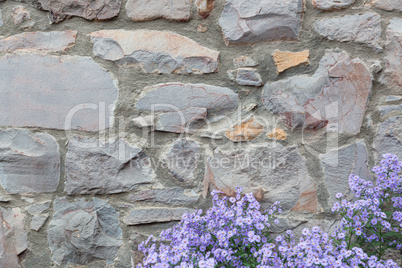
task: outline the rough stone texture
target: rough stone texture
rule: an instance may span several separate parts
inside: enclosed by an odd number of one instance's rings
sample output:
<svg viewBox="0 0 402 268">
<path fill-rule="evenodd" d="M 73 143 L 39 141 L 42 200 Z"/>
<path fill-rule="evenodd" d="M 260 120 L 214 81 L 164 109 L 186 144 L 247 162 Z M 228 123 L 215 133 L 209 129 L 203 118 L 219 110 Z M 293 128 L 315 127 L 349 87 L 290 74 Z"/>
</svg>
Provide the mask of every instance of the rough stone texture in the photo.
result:
<svg viewBox="0 0 402 268">
<path fill-rule="evenodd" d="M 2 187 L 8 192 L 12 194 L 23 193 L 37 193 L 54 192 L 57 188 L 59 183 L 60 169 L 60 162 L 59 147 L 54 137 L 47 134 L 39 133 L 35 134 L 26 130 L 9 129 L 7 130 L 0 130 L 0 182 Z"/>
<path fill-rule="evenodd" d="M 258 66 L 258 61 L 257 61 L 250 56 L 241 56 L 233 59 L 233 63 L 235 67 L 253 67 Z"/>
<path fill-rule="evenodd" d="M 150 159 L 143 153 L 141 149 L 122 140 L 115 141 L 106 143 L 102 143 L 97 140 L 83 137 L 75 137 L 75 140 L 69 142 L 65 163 L 66 177 L 65 186 L 64 190 L 70 195 L 77 194 L 106 194 L 126 192 L 134 189 L 140 185 L 152 182 L 155 174 L 150 164 Z"/>
<path fill-rule="evenodd" d="M 313 5 L 318 9 L 326 11 L 336 10 L 339 9 L 343 9 L 348 7 L 355 3 L 355 0 L 312 0 Z"/>
<path fill-rule="evenodd" d="M 251 68 L 240 68 L 236 70 L 232 70 L 228 71 L 229 78 L 232 80 L 236 81 L 239 85 L 252 86 L 262 86 L 263 84 L 262 78 L 260 74 L 258 73 L 257 69 Z"/>
<path fill-rule="evenodd" d="M 222 29 L 226 44 L 251 44 L 263 41 L 298 40 L 299 33 L 302 25 L 302 19 L 305 8 L 305 4 L 303 0 L 291 0 L 287 1 L 277 0 L 227 0 L 224 9 L 220 18 L 219 23 Z"/>
<path fill-rule="evenodd" d="M 254 192 L 256 196 L 265 202 L 272 203 L 280 200 L 283 211 L 288 209 L 317 211 L 318 204 L 316 195 L 311 193 L 316 191 L 317 187 L 308 174 L 306 163 L 304 159 L 300 154 L 297 147 L 285 147 L 278 144 L 274 147 L 262 146 L 250 146 L 245 149 L 240 149 L 235 151 L 222 149 L 218 148 L 214 150 L 214 156 L 207 161 L 204 180 L 204 197 L 210 184 L 229 195 L 233 195 L 237 186 L 242 186 L 245 192 Z M 304 197 L 309 194 L 308 198 Z"/>
<path fill-rule="evenodd" d="M 75 16 L 84 18 L 88 20 L 105 20 L 110 19 L 118 15 L 120 8 L 121 4 L 121 0 L 77 0 L 79 1 L 71 0 L 56 1 L 54 0 L 32 0 L 32 4 L 39 9 L 48 11 L 52 22 L 57 23 L 63 20 L 69 16 Z"/>
<path fill-rule="evenodd" d="M 264 127 L 261 123 L 256 120 L 254 116 L 250 116 L 250 117 L 245 119 L 240 123 L 232 127 L 225 132 L 225 136 L 230 140 L 236 142 L 246 141 L 250 141 L 256 138 L 263 132 L 264 128 Z"/>
<path fill-rule="evenodd" d="M 330 40 L 333 40 L 341 42 L 352 42 L 361 43 L 380 50 L 383 48 L 378 44 L 381 34 L 381 17 L 376 13 L 367 13 L 360 15 L 346 15 L 341 17 L 337 17 L 315 21 L 313 27 L 316 32 Z"/>
<path fill-rule="evenodd" d="M 129 215 L 124 219 L 124 223 L 131 226 L 135 225 L 164 222 L 177 221 L 181 220 L 183 213 L 190 213 L 194 210 L 186 208 L 170 208 L 150 207 L 147 208 L 142 208 L 134 209 L 130 210 Z"/>
<path fill-rule="evenodd" d="M 47 210 L 50 206 L 51 205 L 51 201 L 47 201 L 43 203 L 34 204 L 27 207 L 26 209 L 29 214 L 32 215 L 40 214 Z"/>
<path fill-rule="evenodd" d="M 197 129 L 199 125 L 204 123 L 207 117 L 207 109 L 205 108 L 193 107 L 189 107 L 189 108 L 175 112 L 171 112 L 163 113 L 159 115 L 159 119 L 156 124 L 155 129 L 161 131 L 177 133 L 184 133 L 188 132 L 191 133 L 192 131 Z"/>
<path fill-rule="evenodd" d="M 400 100 L 402 100 L 402 96 L 394 96 L 390 95 L 392 96 L 387 96 L 386 98 L 386 102 L 402 101 Z"/>
<path fill-rule="evenodd" d="M 382 155 L 386 153 L 390 153 L 398 155 L 401 159 L 402 155 L 402 116 L 398 115 L 390 118 L 379 124 L 377 132 L 373 144 L 374 150 L 375 148 L 376 161 L 380 160 Z"/>
<path fill-rule="evenodd" d="M 386 84 L 386 86 L 397 91 L 398 93 L 402 93 L 402 18 L 395 18 L 391 20 L 386 32 L 387 39 L 385 47 L 385 51 L 386 55 L 385 60 L 385 69 L 380 79 L 381 82 Z"/>
<path fill-rule="evenodd" d="M 279 128 L 275 128 L 272 132 L 267 135 L 268 137 L 268 138 L 272 139 L 281 140 L 286 140 L 287 136 L 287 134 L 284 130 Z"/>
<path fill-rule="evenodd" d="M 12 18 L 15 25 L 19 25 L 27 21 L 31 20 L 31 16 L 30 14 L 25 8 L 21 6 L 18 6 L 12 9 Z"/>
<path fill-rule="evenodd" d="M 303 76 L 298 76 L 265 85 L 262 96 L 264 105 L 274 114 L 280 116 L 283 122 L 292 129 L 319 129 L 331 124 L 337 124 L 338 132 L 344 134 L 359 134 L 369 94 L 372 87 L 372 75 L 363 62 L 359 59 L 350 59 L 347 53 L 343 52 L 328 50 L 320 62 L 319 67 L 311 77 Z"/>
<path fill-rule="evenodd" d="M 197 6 L 197 10 L 199 15 L 204 18 L 208 17 L 211 12 L 212 12 L 214 5 L 214 0 L 195 0 L 195 5 Z"/>
<path fill-rule="evenodd" d="M 193 190 L 185 190 L 181 188 L 168 188 L 164 189 L 160 189 L 146 190 L 134 193 L 129 195 L 127 199 L 132 202 L 149 202 L 165 204 L 178 205 L 190 205 L 195 203 L 199 199 L 200 195 L 195 193 Z"/>
<path fill-rule="evenodd" d="M 0 27 L 4 26 L 3 25 L 2 12 L 0 8 Z"/>
<path fill-rule="evenodd" d="M 135 21 L 144 21 L 157 19 L 162 18 L 169 20 L 178 21 L 189 21 L 191 14 L 191 0 L 132 0 L 128 0 L 125 7 L 127 12 L 128 17 Z"/>
<path fill-rule="evenodd" d="M 39 215 L 34 215 L 30 223 L 30 229 L 31 229 L 37 232 L 41 229 L 49 217 L 49 214 L 45 213 L 47 214 Z"/>
<path fill-rule="evenodd" d="M 278 74 L 290 68 L 301 65 L 308 65 L 309 63 L 309 50 L 305 50 L 300 52 L 295 52 L 295 53 L 287 51 L 283 52 L 279 50 L 275 50 L 274 54 L 272 55 L 276 66 L 277 66 L 277 74 Z"/>
<path fill-rule="evenodd" d="M 402 104 L 398 104 L 400 105 L 394 105 L 380 106 L 378 107 L 381 116 L 385 116 L 389 114 L 394 112 L 398 112 L 401 113 L 402 109 Z"/>
<path fill-rule="evenodd" d="M 368 152 L 364 142 L 361 140 L 353 144 L 342 148 L 330 150 L 329 152 L 319 155 L 323 169 L 324 175 L 324 179 L 329 195 L 329 204 L 332 205 L 336 201 L 335 194 L 340 193 L 347 194 L 349 189 L 348 180 L 350 174 L 355 174 L 366 180 L 371 180 L 370 171 L 368 164 Z"/>
<path fill-rule="evenodd" d="M 52 32 L 37 32 L 23 33 L 11 36 L 0 40 L 0 51 L 13 51 L 26 50 L 30 52 L 38 51 L 49 52 L 64 51 L 75 45 L 75 41 L 77 33 L 77 31 L 56 31 Z"/>
<path fill-rule="evenodd" d="M 195 174 L 198 162 L 201 158 L 200 145 L 195 141 L 188 139 L 178 139 L 171 145 L 162 159 L 164 165 L 179 182 L 186 183 L 192 183 L 195 178 Z"/>
<path fill-rule="evenodd" d="M 9 54 L 0 59 L 0 92 L 1 96 L 0 101 L 0 126 L 20 126 L 41 127 L 57 129 L 75 129 L 91 131 L 102 130 L 109 126 L 109 118 L 112 114 L 118 95 L 118 90 L 115 81 L 108 72 L 104 70 L 90 57 L 72 56 L 54 56 L 34 54 L 27 54 L 13 55 Z"/>
<path fill-rule="evenodd" d="M 118 30 L 103 30 L 89 34 L 94 45 L 93 52 L 95 55 L 107 60 L 115 61 L 119 64 L 128 65 L 140 65 L 146 73 L 162 73 L 167 74 L 171 73 L 186 74 L 192 73 L 196 74 L 211 73 L 216 72 L 218 67 L 218 60 L 219 52 L 202 46 L 191 39 L 175 33 L 150 30 L 138 30 L 134 31 Z"/>
<path fill-rule="evenodd" d="M 53 205 L 54 213 L 48 229 L 48 241 L 52 254 L 52 261 L 59 265 L 65 265 L 69 262 L 76 264 L 86 264 L 91 262 L 96 259 L 101 259 L 109 261 L 113 261 L 118 255 L 118 250 L 122 243 L 122 231 L 119 224 L 119 213 L 105 201 L 94 197 L 91 201 L 85 201 L 84 197 L 73 202 L 69 202 L 64 198 L 56 198 Z"/>
<path fill-rule="evenodd" d="M 383 10 L 390 11 L 397 11 L 402 12 L 402 1 L 398 0 L 374 0 L 370 3 L 375 7 Z"/>
</svg>

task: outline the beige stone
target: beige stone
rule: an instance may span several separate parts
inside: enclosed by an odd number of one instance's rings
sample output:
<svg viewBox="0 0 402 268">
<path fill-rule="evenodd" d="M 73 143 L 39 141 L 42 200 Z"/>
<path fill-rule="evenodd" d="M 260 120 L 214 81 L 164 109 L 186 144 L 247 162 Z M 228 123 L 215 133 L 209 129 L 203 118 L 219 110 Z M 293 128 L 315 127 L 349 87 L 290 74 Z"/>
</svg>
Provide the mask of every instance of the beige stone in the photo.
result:
<svg viewBox="0 0 402 268">
<path fill-rule="evenodd" d="M 227 130 L 225 134 L 227 138 L 235 142 L 245 141 L 249 141 L 254 139 L 258 137 L 263 131 L 264 128 L 262 124 L 261 124 L 252 116 L 238 124 Z"/>
<path fill-rule="evenodd" d="M 301 65 L 308 65 L 309 63 L 309 50 L 305 50 L 300 52 L 289 52 L 287 51 L 283 52 L 279 50 L 276 50 L 273 55 L 274 62 L 277 67 L 277 74 L 278 74 L 290 68 Z"/>
<path fill-rule="evenodd" d="M 178 21 L 189 21 L 191 14 L 191 0 L 128 0 L 126 5 L 126 9 L 128 17 L 135 21 L 147 21 L 161 18 L 169 20 Z"/>
<path fill-rule="evenodd" d="M 286 140 L 287 136 L 287 134 L 284 130 L 279 128 L 275 128 L 272 132 L 267 135 L 268 137 L 268 138 L 272 139 L 281 140 Z"/>
</svg>

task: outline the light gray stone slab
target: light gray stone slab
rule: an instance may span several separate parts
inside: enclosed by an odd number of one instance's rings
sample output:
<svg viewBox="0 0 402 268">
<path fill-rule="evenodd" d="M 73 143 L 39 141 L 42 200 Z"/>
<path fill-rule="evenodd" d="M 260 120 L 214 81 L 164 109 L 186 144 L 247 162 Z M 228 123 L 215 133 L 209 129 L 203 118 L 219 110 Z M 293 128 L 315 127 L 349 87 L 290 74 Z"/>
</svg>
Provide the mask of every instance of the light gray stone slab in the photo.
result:
<svg viewBox="0 0 402 268">
<path fill-rule="evenodd" d="M 166 188 L 164 189 L 160 189 L 146 190 L 138 192 L 133 193 L 128 196 L 127 199 L 132 202 L 149 202 L 165 204 L 180 205 L 189 205 L 195 203 L 199 198 L 201 194 L 197 194 L 192 190 L 186 190 L 182 188 Z"/>
<path fill-rule="evenodd" d="M 384 10 L 389 11 L 402 12 L 402 1 L 398 0 L 374 0 L 370 3 L 375 7 Z"/>
<path fill-rule="evenodd" d="M 396 154 L 401 160 L 402 156 L 402 115 L 398 115 L 390 118 L 380 123 L 373 143 L 373 147 L 375 151 L 376 161 L 380 161 L 382 155 L 387 153 Z"/>
<path fill-rule="evenodd" d="M 125 7 L 128 17 L 135 21 L 145 21 L 157 19 L 161 18 L 174 21 L 188 21 L 191 16 L 191 7 L 192 1 L 188 0 L 128 0 Z"/>
<path fill-rule="evenodd" d="M 30 223 L 30 229 L 35 231 L 38 232 L 43 226 L 49 217 L 50 216 L 46 213 L 47 214 L 38 215 L 34 215 Z"/>
<path fill-rule="evenodd" d="M 318 9 L 326 11 L 336 10 L 339 9 L 343 9 L 349 7 L 356 2 L 354 1 L 356 0 L 312 0 L 313 5 Z"/>
<path fill-rule="evenodd" d="M 129 215 L 124 219 L 124 223 L 129 226 L 145 224 L 165 222 L 178 221 L 182 219 L 183 214 L 190 213 L 194 210 L 186 208 L 172 208 L 150 207 L 146 208 L 142 208 L 134 209 L 130 210 Z"/>
</svg>

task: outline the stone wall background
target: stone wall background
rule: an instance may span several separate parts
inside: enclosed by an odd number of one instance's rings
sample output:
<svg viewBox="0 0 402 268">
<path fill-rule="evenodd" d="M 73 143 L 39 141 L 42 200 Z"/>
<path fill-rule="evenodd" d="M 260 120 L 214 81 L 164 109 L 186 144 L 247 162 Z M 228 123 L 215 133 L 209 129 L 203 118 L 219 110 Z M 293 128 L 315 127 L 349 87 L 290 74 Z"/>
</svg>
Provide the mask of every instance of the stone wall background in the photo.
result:
<svg viewBox="0 0 402 268">
<path fill-rule="evenodd" d="M 371 177 L 370 169 L 384 152 L 395 153 L 402 157 L 401 134 L 402 82 L 402 2 L 398 0 L 356 1 L 349 0 L 275 1 L 218 0 L 214 1 L 159 0 L 99 1 L 14 1 L 8 0 L 0 3 L 0 195 L 2 224 L 0 228 L 1 267 L 130 267 L 139 256 L 135 253 L 136 245 L 146 236 L 171 226 L 185 212 L 210 206 L 209 191 L 217 187 L 229 195 L 237 185 L 254 192 L 265 206 L 277 200 L 282 202 L 284 213 L 277 232 L 290 228 L 298 230 L 317 224 L 328 230 L 337 222 L 330 211 L 336 192 L 348 193 L 347 184 L 349 173 L 355 173 L 366 179 Z"/>
</svg>

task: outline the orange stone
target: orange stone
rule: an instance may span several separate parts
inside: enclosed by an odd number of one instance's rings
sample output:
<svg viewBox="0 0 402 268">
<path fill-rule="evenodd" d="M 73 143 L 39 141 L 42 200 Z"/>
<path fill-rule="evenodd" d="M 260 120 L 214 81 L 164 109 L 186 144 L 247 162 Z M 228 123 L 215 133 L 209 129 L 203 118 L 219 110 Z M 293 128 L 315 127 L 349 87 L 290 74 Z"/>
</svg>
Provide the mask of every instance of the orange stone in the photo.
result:
<svg viewBox="0 0 402 268">
<path fill-rule="evenodd" d="M 275 64 L 277 67 L 277 74 L 278 74 L 292 67 L 294 67 L 300 65 L 308 65 L 309 63 L 309 50 L 305 50 L 300 52 L 294 52 L 296 53 L 286 51 L 284 52 L 277 50 L 274 51 L 273 57 Z"/>
<path fill-rule="evenodd" d="M 264 126 L 257 121 L 253 116 L 252 116 L 247 119 L 227 130 L 225 134 L 227 138 L 235 142 L 245 141 L 249 141 L 254 139 L 256 138 L 263 132 Z"/>
<path fill-rule="evenodd" d="M 287 136 L 287 134 L 284 130 L 277 128 L 275 128 L 272 132 L 267 135 L 268 137 L 268 138 L 272 139 L 281 140 L 286 140 Z"/>
</svg>

